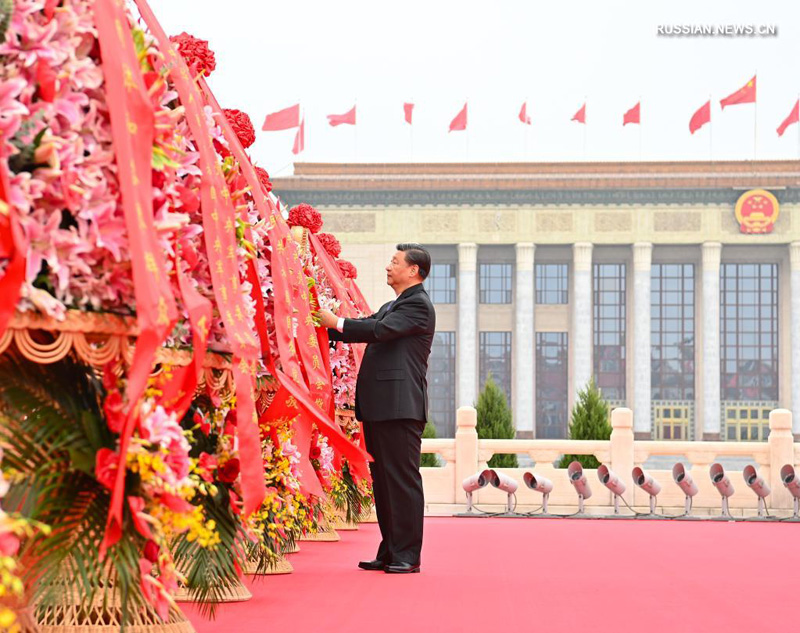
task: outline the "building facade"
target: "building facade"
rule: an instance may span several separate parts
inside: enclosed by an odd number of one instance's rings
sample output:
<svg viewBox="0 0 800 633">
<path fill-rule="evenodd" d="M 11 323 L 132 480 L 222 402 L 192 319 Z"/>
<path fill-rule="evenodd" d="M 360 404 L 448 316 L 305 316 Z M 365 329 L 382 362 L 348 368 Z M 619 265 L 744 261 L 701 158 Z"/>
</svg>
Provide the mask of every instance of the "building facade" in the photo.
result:
<svg viewBox="0 0 800 633">
<path fill-rule="evenodd" d="M 575 394 L 593 378 L 612 405 L 632 407 L 637 438 L 758 440 L 766 438 L 768 411 L 780 406 L 793 410 L 796 435 L 800 434 L 800 164 L 796 161 L 741 162 L 497 164 L 296 164 L 294 176 L 273 181 L 275 189 L 286 203 L 309 202 L 322 211 L 326 230 L 334 232 L 343 244 L 343 256 L 358 266 L 360 287 L 374 308 L 393 298 L 383 268 L 399 242 L 418 241 L 430 249 L 434 264 L 426 285 L 437 310 L 437 329 L 429 373 L 430 415 L 440 436 L 453 436 L 456 406 L 473 405 L 488 374 L 502 387 L 511 405 L 518 437 L 565 438 Z"/>
</svg>

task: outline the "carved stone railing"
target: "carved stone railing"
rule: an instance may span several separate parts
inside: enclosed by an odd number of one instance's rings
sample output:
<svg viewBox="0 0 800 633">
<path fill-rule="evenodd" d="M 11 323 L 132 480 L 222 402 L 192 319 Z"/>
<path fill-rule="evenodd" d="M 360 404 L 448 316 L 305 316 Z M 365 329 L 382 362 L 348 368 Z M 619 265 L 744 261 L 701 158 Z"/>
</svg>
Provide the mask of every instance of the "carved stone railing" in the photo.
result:
<svg viewBox="0 0 800 633">
<path fill-rule="evenodd" d="M 683 512 L 684 496 L 672 479 L 672 470 L 652 470 L 645 467 L 650 457 L 667 456 L 683 463 L 699 488 L 692 506 L 706 513 L 720 507 L 720 497 L 711 483 L 709 468 L 716 461 L 732 458 L 753 464 L 772 489 L 767 501 L 767 508 L 780 510 L 783 515 L 792 507 L 791 497 L 780 480 L 780 468 L 786 464 L 797 465 L 800 461 L 800 444 L 795 445 L 791 430 L 792 426 L 791 411 L 780 409 L 772 411 L 769 418 L 770 434 L 767 442 L 634 441 L 631 409 L 616 408 L 612 415 L 612 438 L 606 441 L 576 440 L 550 440 L 478 439 L 475 427 L 477 419 L 475 408 L 463 407 L 458 410 L 456 437 L 452 439 L 426 439 L 422 441 L 423 453 L 437 453 L 445 464 L 444 468 L 421 468 L 429 511 L 447 511 L 466 503 L 461 481 L 487 467 L 487 463 L 494 454 L 527 454 L 535 464 L 532 468 L 499 469 L 518 481 L 517 501 L 520 508 L 532 508 L 540 505 L 542 496 L 523 485 L 523 472 L 531 471 L 554 482 L 554 489 L 550 496 L 550 507 L 577 508 L 577 497 L 568 479 L 566 469 L 557 467 L 562 455 L 592 455 L 616 473 L 626 486 L 625 501 L 636 508 L 646 512 L 649 497 L 633 484 L 631 472 L 635 466 L 641 466 L 661 484 L 662 490 L 658 497 L 659 511 L 676 514 Z M 748 488 L 740 471 L 727 471 L 736 492 L 730 499 L 730 509 L 740 514 L 757 509 L 756 495 Z M 611 506 L 612 495 L 601 484 L 594 470 L 586 470 L 593 495 L 586 502 L 587 506 Z M 505 501 L 505 493 L 487 486 L 474 494 L 474 503 L 500 507 Z"/>
</svg>

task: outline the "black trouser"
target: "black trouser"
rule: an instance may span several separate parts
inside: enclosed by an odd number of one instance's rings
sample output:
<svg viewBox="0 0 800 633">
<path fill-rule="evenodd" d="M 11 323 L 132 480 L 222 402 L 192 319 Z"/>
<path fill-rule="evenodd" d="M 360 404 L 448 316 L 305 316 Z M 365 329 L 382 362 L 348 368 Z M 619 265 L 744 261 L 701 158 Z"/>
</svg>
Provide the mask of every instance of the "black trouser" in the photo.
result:
<svg viewBox="0 0 800 633">
<path fill-rule="evenodd" d="M 367 450 L 375 460 L 370 465 L 377 516 L 382 538 L 376 558 L 387 563 L 401 563 L 419 564 L 423 536 L 424 502 L 423 487 L 420 469 L 421 438 L 425 425 L 423 421 L 402 419 L 376 422 L 364 422 L 364 432 Z"/>
</svg>

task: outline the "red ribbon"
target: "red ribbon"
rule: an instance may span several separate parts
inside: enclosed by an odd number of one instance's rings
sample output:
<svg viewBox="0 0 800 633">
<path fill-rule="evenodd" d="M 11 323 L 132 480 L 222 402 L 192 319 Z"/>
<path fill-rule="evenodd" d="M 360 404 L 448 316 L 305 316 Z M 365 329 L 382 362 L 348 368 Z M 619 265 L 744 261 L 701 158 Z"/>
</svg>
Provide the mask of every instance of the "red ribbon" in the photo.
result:
<svg viewBox="0 0 800 633">
<path fill-rule="evenodd" d="M 345 285 L 348 289 L 358 309 L 365 315 L 371 314 L 371 308 L 361 292 L 360 288 L 356 283 L 349 279 L 344 279 Z"/>
<path fill-rule="evenodd" d="M 172 378 L 162 386 L 161 404 L 168 410 L 174 411 L 178 419 L 182 418 L 190 406 L 194 396 L 195 390 L 203 371 L 209 330 L 212 318 L 212 303 L 198 292 L 182 268 L 179 248 L 177 244 L 174 262 L 178 284 L 184 307 L 188 313 L 192 335 L 193 356 L 189 365 L 172 368 Z"/>
<path fill-rule="evenodd" d="M 253 166 L 207 85 L 201 76 L 198 81 L 214 111 L 245 178 L 253 193 L 253 198 L 261 218 L 269 223 L 268 234 L 272 248 L 271 269 L 275 303 L 275 325 L 282 368 L 273 374 L 293 399 L 291 403 L 299 404 L 299 421 L 306 424 L 317 423 L 319 430 L 328 437 L 331 446 L 349 460 L 354 473 L 363 476 L 368 477 L 367 461 L 368 455 L 346 437 L 329 413 L 327 417 L 312 397 L 309 385 L 303 380 L 304 376 L 315 376 L 319 372 L 312 366 L 301 367 L 295 346 L 292 317 L 296 313 L 298 328 L 305 332 L 313 331 L 313 321 L 309 305 L 304 300 L 293 304 L 292 295 L 301 285 L 305 289 L 305 277 L 299 284 L 299 278 L 303 273 L 296 244 L 290 236 L 289 227 L 278 212 L 270 198 L 264 195 Z M 294 287 L 290 291 L 290 275 L 294 275 Z M 330 382 L 330 366 L 324 369 Z M 290 262 L 298 262 L 293 269 Z"/>
<path fill-rule="evenodd" d="M 307 495 L 312 494 L 321 497 L 324 492 L 318 481 L 313 465 L 309 461 L 311 426 L 298 419 L 299 412 L 290 407 L 290 395 L 282 385 L 269 406 L 260 419 L 262 430 L 268 427 L 272 430 L 271 437 L 276 445 L 279 440 L 274 428 L 275 423 L 282 422 L 291 423 L 295 433 L 294 441 L 300 452 L 300 462 L 298 470 L 298 479 L 303 493 Z M 271 352 L 266 318 L 266 314 L 261 287 L 254 260 L 249 260 L 246 273 L 251 286 L 251 295 L 254 301 L 256 311 L 255 322 L 261 343 L 262 356 L 271 375 L 276 376 L 276 370 Z"/>
<path fill-rule="evenodd" d="M 155 134 L 153 106 L 147 94 L 124 6 L 121 0 L 94 0 L 94 15 L 103 62 L 103 68 L 121 196 L 130 248 L 139 333 L 127 385 L 128 412 L 120 436 L 119 462 L 111 498 L 109 517 L 101 549 L 103 553 L 121 537 L 127 450 L 138 414 L 139 402 L 150 376 L 156 351 L 172 329 L 178 315 L 168 281 L 163 255 L 155 233 L 152 214 L 152 183 L 151 159 Z"/>
<path fill-rule="evenodd" d="M 187 116 L 187 121 L 200 157 L 199 164 L 203 173 L 200 191 L 205 243 L 216 301 L 233 351 L 232 370 L 236 390 L 239 446 L 244 514 L 249 515 L 260 507 L 266 495 L 261 444 L 253 392 L 258 354 L 258 341 L 247 326 L 236 252 L 235 214 L 231 198 L 212 144 L 203 111 L 203 99 L 182 57 L 177 53 L 145 0 L 136 0 L 141 16 L 161 48 L 168 56 L 167 67 Z"/>
<path fill-rule="evenodd" d="M 341 302 L 340 315 L 345 317 L 356 318 L 360 317 L 359 312 L 365 313 L 359 306 L 352 292 L 345 285 L 345 281 L 337 264 L 321 243 L 318 236 L 309 232 L 309 242 L 322 268 L 326 275 L 336 297 Z M 360 368 L 364 352 L 364 344 L 350 344 L 354 356 L 356 373 Z M 357 285 L 352 284 L 351 288 L 357 289 Z"/>
<path fill-rule="evenodd" d="M 4 147 L 0 143 L 0 259 L 9 259 L 0 282 L 0 338 L 2 338 L 13 315 L 20 295 L 20 291 L 25 278 L 27 242 L 19 222 L 17 209 L 8 203 L 10 196 L 10 188 Z"/>
</svg>

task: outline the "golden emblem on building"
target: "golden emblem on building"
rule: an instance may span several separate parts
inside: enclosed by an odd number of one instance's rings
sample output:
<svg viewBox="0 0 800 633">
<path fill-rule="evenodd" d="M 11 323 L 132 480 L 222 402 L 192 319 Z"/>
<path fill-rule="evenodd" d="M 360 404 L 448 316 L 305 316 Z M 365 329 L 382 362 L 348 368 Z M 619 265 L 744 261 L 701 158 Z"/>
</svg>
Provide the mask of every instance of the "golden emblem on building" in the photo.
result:
<svg viewBox="0 0 800 633">
<path fill-rule="evenodd" d="M 740 196 L 735 205 L 735 217 L 739 223 L 741 232 L 749 234 L 760 234 L 772 232 L 775 223 L 779 215 L 779 204 L 775 196 L 768 191 L 761 189 L 754 189 L 746 192 Z"/>
</svg>

